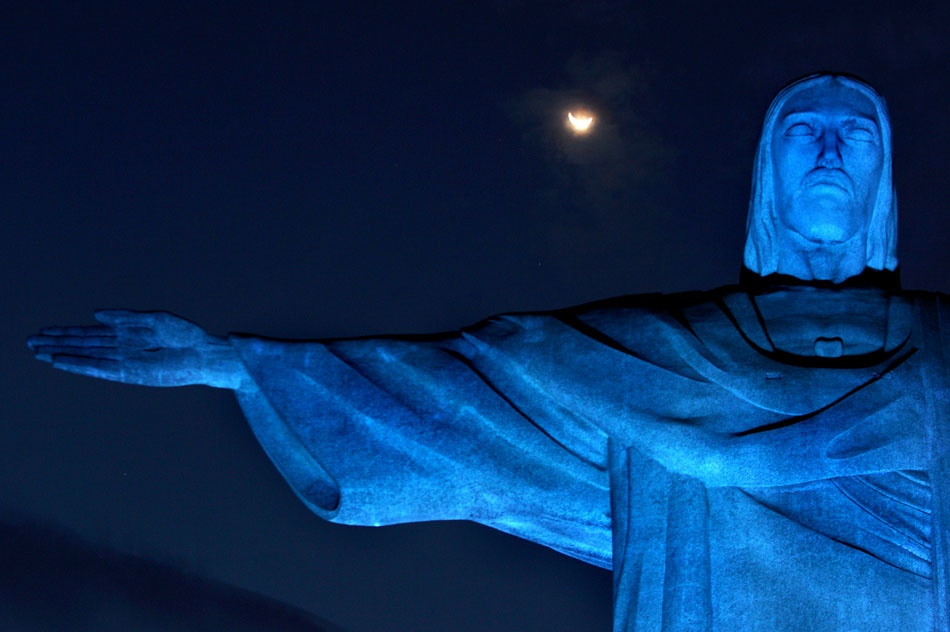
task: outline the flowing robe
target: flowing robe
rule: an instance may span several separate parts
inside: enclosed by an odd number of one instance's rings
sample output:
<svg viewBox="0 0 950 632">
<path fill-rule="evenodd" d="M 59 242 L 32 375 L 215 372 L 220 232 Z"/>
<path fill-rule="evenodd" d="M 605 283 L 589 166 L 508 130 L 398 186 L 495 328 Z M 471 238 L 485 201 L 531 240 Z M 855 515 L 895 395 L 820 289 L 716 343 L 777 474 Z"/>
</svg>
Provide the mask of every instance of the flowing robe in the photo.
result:
<svg viewBox="0 0 950 632">
<path fill-rule="evenodd" d="M 628 297 L 551 313 L 501 315 L 454 334 L 301 342 L 232 337 L 254 383 L 238 393 L 239 401 L 264 449 L 298 495 L 318 515 L 340 523 L 374 525 L 443 519 L 471 519 L 614 571 L 615 630 L 946 630 L 945 516 L 947 389 L 947 302 L 932 294 L 864 292 L 854 304 L 881 307 L 861 327 L 879 332 L 880 350 L 836 357 L 789 353 L 764 321 L 753 296 L 735 287 L 712 292 Z M 814 338 L 821 327 L 805 318 L 793 334 Z M 725 448 L 703 454 L 704 444 Z"/>
</svg>

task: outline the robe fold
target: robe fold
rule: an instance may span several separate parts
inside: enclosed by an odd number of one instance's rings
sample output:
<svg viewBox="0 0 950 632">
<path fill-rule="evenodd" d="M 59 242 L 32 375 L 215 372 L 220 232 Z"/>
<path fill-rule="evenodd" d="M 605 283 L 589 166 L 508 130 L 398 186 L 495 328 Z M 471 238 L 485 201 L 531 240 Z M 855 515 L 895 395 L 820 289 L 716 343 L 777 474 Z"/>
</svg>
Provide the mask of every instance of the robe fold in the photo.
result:
<svg viewBox="0 0 950 632">
<path fill-rule="evenodd" d="M 346 524 L 376 525 L 446 519 L 473 520 L 614 571 L 615 630 L 935 630 L 946 623 L 947 438 L 947 303 L 934 294 L 850 290 L 876 317 L 855 320 L 858 338 L 880 336 L 880 349 L 849 355 L 848 337 L 824 336 L 820 314 L 800 324 L 800 335 L 815 338 L 815 355 L 789 351 L 758 309 L 755 296 L 733 286 L 710 292 L 627 297 L 549 313 L 500 315 L 454 334 L 300 342 L 231 336 L 253 382 L 238 393 L 239 402 L 264 449 L 303 502 L 321 517 Z M 791 302 L 810 300 L 807 288 Z"/>
</svg>

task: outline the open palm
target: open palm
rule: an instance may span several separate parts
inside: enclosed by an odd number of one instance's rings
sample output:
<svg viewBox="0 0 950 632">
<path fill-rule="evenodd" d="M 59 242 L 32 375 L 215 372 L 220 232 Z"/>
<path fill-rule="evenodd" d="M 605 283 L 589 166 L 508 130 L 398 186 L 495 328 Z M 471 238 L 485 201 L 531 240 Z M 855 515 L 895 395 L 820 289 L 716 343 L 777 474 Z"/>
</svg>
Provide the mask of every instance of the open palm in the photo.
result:
<svg viewBox="0 0 950 632">
<path fill-rule="evenodd" d="M 113 381 L 150 386 L 180 386 L 197 384 L 231 386 L 226 373 L 233 370 L 234 353 L 225 340 L 212 337 L 196 324 L 166 312 L 137 312 L 129 310 L 102 310 L 95 313 L 98 325 L 55 327 L 45 328 L 27 342 L 38 359 L 49 362 L 57 369 Z"/>
</svg>

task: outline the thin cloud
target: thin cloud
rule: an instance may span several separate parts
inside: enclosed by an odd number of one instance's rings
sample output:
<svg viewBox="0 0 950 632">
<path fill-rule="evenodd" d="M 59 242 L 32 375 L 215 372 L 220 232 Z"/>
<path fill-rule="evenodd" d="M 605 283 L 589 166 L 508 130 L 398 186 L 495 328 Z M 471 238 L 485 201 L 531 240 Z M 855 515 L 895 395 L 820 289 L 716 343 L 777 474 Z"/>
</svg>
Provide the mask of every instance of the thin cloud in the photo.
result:
<svg viewBox="0 0 950 632">
<path fill-rule="evenodd" d="M 648 229 L 658 208 L 655 189 L 667 181 L 674 150 L 660 135 L 651 120 L 656 107 L 647 70 L 627 62 L 621 54 L 604 52 L 596 54 L 576 54 L 565 64 L 563 85 L 555 87 L 533 87 L 513 102 L 510 109 L 513 119 L 522 128 L 525 147 L 549 170 L 549 186 L 537 192 L 536 212 L 548 247 L 571 257 L 630 257 L 622 248 L 638 233 Z M 566 127 L 567 113 L 578 108 L 589 110 L 595 117 L 593 132 L 582 136 L 572 134 Z"/>
</svg>

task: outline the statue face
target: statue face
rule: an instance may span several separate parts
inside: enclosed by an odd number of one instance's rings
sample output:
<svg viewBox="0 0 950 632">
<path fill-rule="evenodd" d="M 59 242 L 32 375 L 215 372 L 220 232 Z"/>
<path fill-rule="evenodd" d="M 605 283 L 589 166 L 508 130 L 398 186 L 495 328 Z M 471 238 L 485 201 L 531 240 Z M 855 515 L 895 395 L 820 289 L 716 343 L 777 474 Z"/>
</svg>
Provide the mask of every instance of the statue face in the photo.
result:
<svg viewBox="0 0 950 632">
<path fill-rule="evenodd" d="M 822 244 L 843 243 L 866 231 L 880 180 L 883 161 L 880 127 L 874 104 L 862 93 L 830 78 L 794 95 L 785 103 L 778 115 L 771 141 L 774 170 L 776 214 L 783 225 L 811 242 Z"/>
</svg>

